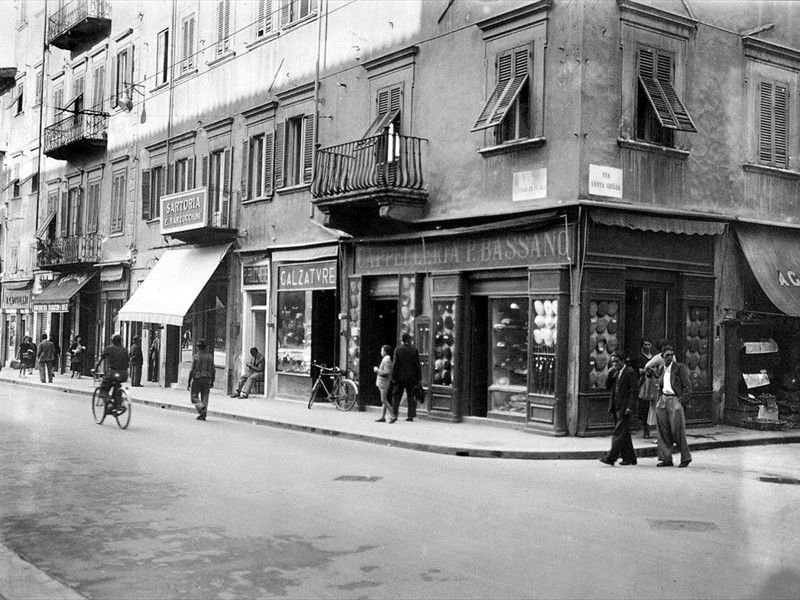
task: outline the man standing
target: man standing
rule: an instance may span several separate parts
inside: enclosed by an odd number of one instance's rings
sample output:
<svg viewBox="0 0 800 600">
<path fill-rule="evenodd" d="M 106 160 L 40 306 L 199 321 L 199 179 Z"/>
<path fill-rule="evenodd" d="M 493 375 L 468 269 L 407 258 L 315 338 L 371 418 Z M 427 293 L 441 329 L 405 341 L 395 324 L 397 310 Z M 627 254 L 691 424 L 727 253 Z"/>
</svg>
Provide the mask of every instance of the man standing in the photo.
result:
<svg viewBox="0 0 800 600">
<path fill-rule="evenodd" d="M 400 403 L 405 389 L 408 407 L 407 421 L 413 421 L 416 415 L 416 399 L 414 391 L 421 381 L 420 355 L 417 349 L 412 343 L 411 336 L 407 333 L 403 333 L 401 340 L 402 344 L 394 351 L 391 379 L 394 387 L 393 404 L 394 413 L 390 419 L 390 424 L 398 419 Z"/>
<path fill-rule="evenodd" d="M 152 339 L 149 349 L 149 356 L 148 354 L 149 364 L 148 381 L 153 382 L 159 382 L 160 348 L 160 334 L 158 330 L 153 330 Z"/>
<path fill-rule="evenodd" d="M 251 360 L 246 365 L 247 373 L 241 376 L 239 380 L 238 385 L 234 393 L 231 394 L 231 397 L 247 398 L 254 383 L 259 382 L 264 380 L 264 374 L 265 360 L 263 354 L 262 356 L 256 347 L 250 349 Z"/>
<path fill-rule="evenodd" d="M 130 348 L 129 354 L 131 378 L 131 387 L 142 387 L 141 380 L 143 361 L 143 354 L 141 344 L 141 337 L 137 335 L 133 337 L 133 342 Z"/>
<path fill-rule="evenodd" d="M 188 379 L 188 388 L 190 392 L 191 401 L 195 406 L 199 414 L 197 420 L 205 421 L 206 419 L 209 400 L 209 392 L 215 381 L 215 374 L 214 359 L 213 355 L 207 352 L 207 343 L 202 339 L 196 343 L 197 352 L 194 356 Z"/>
<path fill-rule="evenodd" d="M 681 453 L 680 467 L 687 467 L 692 460 L 686 437 L 684 407 L 688 405 L 690 399 L 691 381 L 688 369 L 685 365 L 675 361 L 674 349 L 669 345 L 665 345 L 662 349 L 662 354 L 664 361 L 664 369 L 659 379 L 660 396 L 656 406 L 656 411 L 658 438 L 658 467 L 668 467 L 673 466 L 672 452 L 673 444 L 677 444 Z"/>
<path fill-rule="evenodd" d="M 48 334 L 42 334 L 40 343 L 37 350 L 37 359 L 39 363 L 40 376 L 41 382 L 52 383 L 53 379 L 53 370 L 56 353 L 54 343 L 48 339 Z"/>
<path fill-rule="evenodd" d="M 630 433 L 630 422 L 637 404 L 638 386 L 638 377 L 633 368 L 625 363 L 625 357 L 619 352 L 614 352 L 611 356 L 612 367 L 607 377 L 606 388 L 611 390 L 611 394 L 608 411 L 614 415 L 615 425 L 612 435 L 611 449 L 600 461 L 608 465 L 613 466 L 618 458 L 622 458 L 621 465 L 637 465 L 637 460 Z"/>
</svg>

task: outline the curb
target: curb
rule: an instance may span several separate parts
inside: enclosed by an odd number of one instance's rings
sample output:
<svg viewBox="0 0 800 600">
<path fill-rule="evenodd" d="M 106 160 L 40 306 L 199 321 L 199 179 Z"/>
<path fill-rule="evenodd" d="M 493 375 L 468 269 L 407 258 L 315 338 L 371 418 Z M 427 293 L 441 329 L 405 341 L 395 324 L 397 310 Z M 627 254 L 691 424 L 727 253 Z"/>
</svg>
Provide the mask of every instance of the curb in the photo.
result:
<svg viewBox="0 0 800 600">
<path fill-rule="evenodd" d="M 207 414 L 212 417 L 293 431 L 416 451 L 463 457 L 529 460 L 596 460 L 605 455 L 607 450 L 579 450 L 547 451 L 497 450 L 458 446 L 446 446 L 399 440 L 392 440 L 371 435 L 318 427 L 216 411 L 211 410 Z M 700 451 L 712 449 L 800 443 L 800 430 L 795 434 L 788 434 L 781 437 L 688 442 L 691 451 Z M 130 398 L 132 403 L 193 414 L 196 410 L 192 407 L 152 400 Z M 61 387 L 54 383 L 50 389 L 66 393 L 90 397 L 92 392 Z M 636 448 L 636 457 L 641 458 L 657 457 L 657 447 Z M 7 383 L 32 387 L 44 387 L 40 382 L 32 382 L 9 380 L 3 379 Z"/>
</svg>

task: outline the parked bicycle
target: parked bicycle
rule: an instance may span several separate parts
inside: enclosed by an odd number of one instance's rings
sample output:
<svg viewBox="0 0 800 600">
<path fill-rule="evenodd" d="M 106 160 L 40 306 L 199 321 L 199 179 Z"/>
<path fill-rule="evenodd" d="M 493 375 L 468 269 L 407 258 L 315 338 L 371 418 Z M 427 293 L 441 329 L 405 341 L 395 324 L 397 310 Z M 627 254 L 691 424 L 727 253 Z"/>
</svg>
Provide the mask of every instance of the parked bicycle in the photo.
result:
<svg viewBox="0 0 800 600">
<path fill-rule="evenodd" d="M 102 424 L 108 414 L 116 419 L 118 426 L 122 429 L 126 429 L 130 423 L 131 417 L 131 403 L 126 391 L 122 386 L 122 380 L 118 379 L 114 379 L 109 394 L 105 394 L 100 387 L 104 373 L 95 371 L 93 374 L 97 385 L 92 396 L 92 411 L 94 419 L 97 424 Z"/>
<path fill-rule="evenodd" d="M 319 394 L 322 399 L 333 402 L 338 410 L 348 411 L 355 405 L 358 392 L 357 385 L 351 380 L 346 378 L 344 372 L 337 367 L 328 367 L 324 365 L 314 363 L 313 366 L 320 369 L 320 373 L 312 388 L 311 395 L 308 404 L 310 410 Z"/>
</svg>

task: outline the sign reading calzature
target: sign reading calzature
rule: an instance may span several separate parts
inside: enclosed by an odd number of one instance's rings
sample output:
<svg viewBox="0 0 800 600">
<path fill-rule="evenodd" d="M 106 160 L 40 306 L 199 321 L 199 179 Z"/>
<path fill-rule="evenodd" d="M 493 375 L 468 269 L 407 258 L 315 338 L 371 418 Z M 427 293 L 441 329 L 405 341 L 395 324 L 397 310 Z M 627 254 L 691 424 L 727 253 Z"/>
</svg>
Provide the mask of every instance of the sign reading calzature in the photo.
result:
<svg viewBox="0 0 800 600">
<path fill-rule="evenodd" d="M 591 164 L 589 166 L 589 194 L 593 195 L 623 199 L 623 173 L 622 169 Z"/>
<path fill-rule="evenodd" d="M 445 238 L 426 240 L 424 244 L 401 244 L 359 245 L 355 248 L 355 270 L 357 274 L 433 271 L 451 271 L 566 264 L 570 263 L 573 235 L 573 226 L 561 226 L 542 230 L 495 234 L 480 238 Z"/>
<path fill-rule="evenodd" d="M 208 220 L 208 211 L 207 192 L 204 187 L 192 190 L 169 195 L 161 197 L 161 234 L 166 235 L 173 233 L 207 227 Z"/>
<path fill-rule="evenodd" d="M 513 173 L 513 178 L 512 201 L 525 201 L 546 198 L 547 192 L 547 168 L 533 170 L 516 172 Z"/>
<path fill-rule="evenodd" d="M 332 289 L 336 287 L 337 266 L 336 261 L 324 261 L 322 262 L 281 265 L 278 270 L 278 290 L 286 290 Z"/>
</svg>

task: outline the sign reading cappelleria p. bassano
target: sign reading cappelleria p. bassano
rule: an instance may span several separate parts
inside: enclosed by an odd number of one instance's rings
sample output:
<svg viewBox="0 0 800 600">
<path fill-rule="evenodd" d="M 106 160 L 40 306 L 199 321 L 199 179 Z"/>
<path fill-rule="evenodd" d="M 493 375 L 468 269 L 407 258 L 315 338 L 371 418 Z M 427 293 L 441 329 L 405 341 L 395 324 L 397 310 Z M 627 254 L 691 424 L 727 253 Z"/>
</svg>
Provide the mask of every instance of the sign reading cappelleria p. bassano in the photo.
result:
<svg viewBox="0 0 800 600">
<path fill-rule="evenodd" d="M 166 235 L 173 233 L 206 227 L 208 220 L 208 205 L 206 188 L 195 189 L 161 197 L 161 234 Z"/>
</svg>

